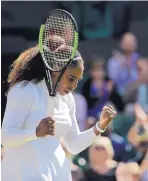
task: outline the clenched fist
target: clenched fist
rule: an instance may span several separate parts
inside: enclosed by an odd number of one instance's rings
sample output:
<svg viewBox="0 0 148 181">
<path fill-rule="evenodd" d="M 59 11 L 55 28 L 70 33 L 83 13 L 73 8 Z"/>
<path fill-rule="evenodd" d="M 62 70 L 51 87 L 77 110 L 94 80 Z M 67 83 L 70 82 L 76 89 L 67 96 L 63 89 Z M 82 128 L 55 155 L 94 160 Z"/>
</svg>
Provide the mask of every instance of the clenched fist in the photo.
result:
<svg viewBox="0 0 148 181">
<path fill-rule="evenodd" d="M 54 133 L 54 124 L 55 122 L 52 118 L 48 117 L 43 119 L 42 119 L 38 126 L 37 125 L 36 132 L 36 136 L 39 137 L 43 137 L 47 135 L 52 135 L 53 137 Z"/>
<path fill-rule="evenodd" d="M 117 113 L 116 113 L 115 109 L 111 106 L 104 106 L 100 116 L 100 119 L 97 124 L 98 125 L 94 127 L 94 132 L 97 136 L 98 134 L 99 136 L 100 132 L 97 128 L 97 126 L 102 130 L 105 130 L 110 122 L 114 119 Z"/>
<path fill-rule="evenodd" d="M 115 117 L 117 113 L 116 113 L 115 109 L 111 106 L 104 106 L 104 107 L 101 113 L 100 117 L 100 121 L 98 122 L 98 126 L 102 129 L 104 130 L 108 125 Z"/>
</svg>

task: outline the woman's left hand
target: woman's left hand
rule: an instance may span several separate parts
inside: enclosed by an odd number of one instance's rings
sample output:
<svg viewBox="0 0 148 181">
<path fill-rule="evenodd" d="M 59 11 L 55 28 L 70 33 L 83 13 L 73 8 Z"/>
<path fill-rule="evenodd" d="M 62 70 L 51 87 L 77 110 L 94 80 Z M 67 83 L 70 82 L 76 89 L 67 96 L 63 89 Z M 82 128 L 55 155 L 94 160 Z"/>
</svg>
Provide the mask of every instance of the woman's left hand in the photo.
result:
<svg viewBox="0 0 148 181">
<path fill-rule="evenodd" d="M 106 129 L 106 128 L 110 122 L 114 119 L 117 113 L 116 113 L 115 109 L 111 106 L 104 106 L 104 107 L 101 113 L 99 122 L 98 123 L 99 128 L 103 130 Z"/>
</svg>

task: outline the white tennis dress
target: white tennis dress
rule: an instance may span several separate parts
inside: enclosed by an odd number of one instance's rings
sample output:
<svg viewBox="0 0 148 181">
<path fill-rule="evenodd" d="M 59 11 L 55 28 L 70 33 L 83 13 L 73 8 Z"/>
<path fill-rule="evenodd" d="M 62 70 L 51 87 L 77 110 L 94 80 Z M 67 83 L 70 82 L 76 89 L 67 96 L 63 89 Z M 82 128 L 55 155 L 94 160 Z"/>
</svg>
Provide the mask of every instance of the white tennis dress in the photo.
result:
<svg viewBox="0 0 148 181">
<path fill-rule="evenodd" d="M 1 175 L 2 181 L 71 181 L 71 177 L 70 164 L 65 155 L 65 153 L 62 148 L 60 140 L 62 139 L 67 148 L 72 154 L 76 154 L 80 152 L 86 148 L 94 142 L 97 137 L 94 133 L 93 128 L 83 132 L 80 132 L 78 126 L 75 116 L 75 104 L 74 99 L 71 93 L 64 96 L 58 94 L 56 95 L 54 112 L 55 112 L 54 118 L 55 122 L 55 136 L 47 136 L 43 138 L 37 138 L 35 131 L 40 121 L 44 118 L 49 117 L 48 111 L 50 108 L 50 104 L 48 91 L 46 86 L 45 79 L 38 84 L 35 84 L 30 82 L 24 87 L 22 82 L 13 87 L 10 91 L 7 98 L 7 104 L 3 121 L 2 132 L 2 143 L 6 151 L 2 163 Z"/>
</svg>

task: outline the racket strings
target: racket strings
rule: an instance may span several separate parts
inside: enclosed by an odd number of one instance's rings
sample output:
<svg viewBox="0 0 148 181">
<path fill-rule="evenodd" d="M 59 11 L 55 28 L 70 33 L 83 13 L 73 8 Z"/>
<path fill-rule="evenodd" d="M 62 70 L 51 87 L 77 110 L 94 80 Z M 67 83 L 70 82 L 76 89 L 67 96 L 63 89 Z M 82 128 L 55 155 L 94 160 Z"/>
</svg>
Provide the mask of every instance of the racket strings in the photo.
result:
<svg viewBox="0 0 148 181">
<path fill-rule="evenodd" d="M 74 26 L 72 21 L 66 14 L 58 12 L 55 12 L 57 13 L 53 14 L 47 18 L 45 26 L 45 30 L 43 36 L 43 49 L 45 58 L 48 63 L 49 67 L 57 71 L 62 69 L 65 67 L 67 63 L 70 59 L 72 54 L 75 41 Z"/>
</svg>

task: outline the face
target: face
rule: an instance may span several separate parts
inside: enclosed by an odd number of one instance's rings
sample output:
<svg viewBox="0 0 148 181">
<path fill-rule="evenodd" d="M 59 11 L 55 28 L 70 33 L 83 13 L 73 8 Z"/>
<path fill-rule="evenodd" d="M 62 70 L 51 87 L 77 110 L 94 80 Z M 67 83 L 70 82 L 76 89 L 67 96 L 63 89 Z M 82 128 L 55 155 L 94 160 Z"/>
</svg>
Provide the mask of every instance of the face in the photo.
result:
<svg viewBox="0 0 148 181">
<path fill-rule="evenodd" d="M 103 67 L 95 67 L 97 68 L 93 68 L 90 72 L 91 77 L 96 80 L 103 80 L 105 76 L 105 71 Z"/>
<path fill-rule="evenodd" d="M 90 161 L 93 162 L 100 164 L 105 163 L 106 159 L 107 161 L 108 155 L 105 149 L 105 148 L 100 146 L 95 145 L 91 147 L 90 150 Z"/>
<path fill-rule="evenodd" d="M 139 75 L 139 77 L 142 78 L 140 79 L 144 81 L 148 81 L 148 61 L 144 60 L 142 60 L 142 59 L 137 62 L 137 67 Z"/>
<path fill-rule="evenodd" d="M 135 174 L 135 176 L 133 173 L 132 177 L 132 181 L 140 181 L 140 176 Z"/>
<path fill-rule="evenodd" d="M 121 41 L 121 48 L 124 52 L 128 54 L 128 53 L 132 53 L 132 52 L 136 51 L 137 47 L 137 41 L 135 36 L 131 34 L 128 34 L 124 35 Z"/>
<path fill-rule="evenodd" d="M 82 66 L 74 68 L 67 69 L 64 74 L 60 82 L 57 90 L 60 95 L 65 95 L 72 91 L 77 87 L 79 80 L 81 80 L 83 75 L 83 71 L 84 69 L 83 64 Z M 59 75 L 59 73 L 54 73 L 54 80 L 57 80 L 57 78 Z"/>
</svg>

